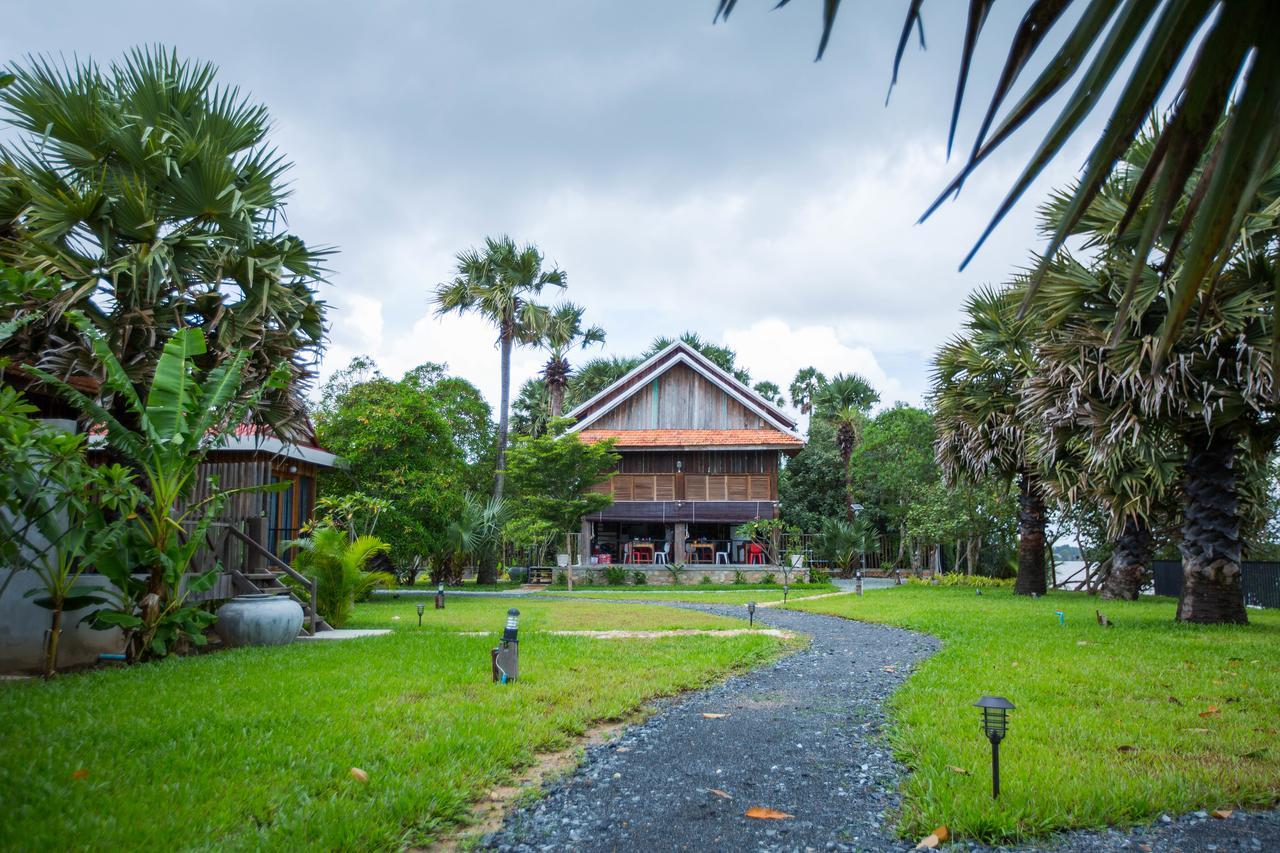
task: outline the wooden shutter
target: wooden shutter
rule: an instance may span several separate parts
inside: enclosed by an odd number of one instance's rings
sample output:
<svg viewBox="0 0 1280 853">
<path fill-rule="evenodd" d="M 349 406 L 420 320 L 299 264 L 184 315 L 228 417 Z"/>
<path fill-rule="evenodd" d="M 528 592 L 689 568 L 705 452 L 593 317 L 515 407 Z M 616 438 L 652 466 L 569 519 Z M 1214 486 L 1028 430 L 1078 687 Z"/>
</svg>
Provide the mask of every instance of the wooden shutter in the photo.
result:
<svg viewBox="0 0 1280 853">
<path fill-rule="evenodd" d="M 658 501 L 671 501 L 675 500 L 675 479 L 674 475 L 660 475 L 655 478 L 655 495 L 654 499 Z"/>
<path fill-rule="evenodd" d="M 772 499 L 771 480 L 770 476 L 750 476 L 748 479 L 748 500 L 755 501 L 767 501 Z"/>
<path fill-rule="evenodd" d="M 690 501 L 707 501 L 707 475 L 692 475 L 685 475 L 686 499 Z"/>
</svg>

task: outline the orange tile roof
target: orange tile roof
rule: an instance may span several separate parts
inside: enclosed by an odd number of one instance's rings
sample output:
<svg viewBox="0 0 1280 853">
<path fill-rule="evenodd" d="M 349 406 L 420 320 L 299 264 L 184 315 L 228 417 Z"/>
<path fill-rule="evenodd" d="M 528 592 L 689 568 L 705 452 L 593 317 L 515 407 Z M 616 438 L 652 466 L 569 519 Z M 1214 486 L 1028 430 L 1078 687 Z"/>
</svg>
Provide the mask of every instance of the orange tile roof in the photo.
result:
<svg viewBox="0 0 1280 853">
<path fill-rule="evenodd" d="M 762 446 L 799 449 L 805 444 L 801 439 L 775 429 L 728 429 L 706 430 L 665 429 L 624 430 L 588 428 L 579 433 L 585 443 L 593 443 L 612 438 L 616 440 L 616 446 L 620 448 L 713 447 L 749 447 Z"/>
</svg>

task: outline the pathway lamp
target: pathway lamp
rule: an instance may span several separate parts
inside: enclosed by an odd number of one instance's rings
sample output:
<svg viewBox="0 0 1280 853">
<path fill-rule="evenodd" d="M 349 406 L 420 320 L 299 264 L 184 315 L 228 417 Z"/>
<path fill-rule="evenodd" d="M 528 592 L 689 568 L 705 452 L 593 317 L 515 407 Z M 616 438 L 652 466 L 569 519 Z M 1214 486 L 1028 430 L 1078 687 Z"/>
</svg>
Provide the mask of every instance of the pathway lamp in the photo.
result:
<svg viewBox="0 0 1280 853">
<path fill-rule="evenodd" d="M 438 584 L 435 596 L 435 609 L 445 609 L 445 588 L 442 580 Z"/>
<path fill-rule="evenodd" d="M 863 595 L 863 577 L 861 569 L 860 569 L 855 572 L 856 584 L 855 591 L 858 596 Z"/>
<path fill-rule="evenodd" d="M 784 580 L 783 590 L 784 594 L 784 605 L 787 601 L 789 590 L 789 583 Z"/>
<path fill-rule="evenodd" d="M 982 718 L 984 731 L 992 746 L 992 783 L 993 799 L 998 798 L 1000 789 L 999 762 L 999 744 L 1004 739 L 1008 725 L 1008 712 L 1016 707 L 1004 697 L 984 696 L 973 705 L 982 709 Z"/>
<path fill-rule="evenodd" d="M 491 650 L 492 672 L 493 680 L 498 683 L 505 684 L 517 681 L 519 668 L 518 651 L 518 622 L 519 610 L 512 608 L 507 611 L 507 618 L 499 646 Z"/>
<path fill-rule="evenodd" d="M 416 605 L 417 614 L 418 618 L 418 627 L 421 627 L 425 608 L 425 604 L 419 601 Z"/>
<path fill-rule="evenodd" d="M 756 603 L 752 601 L 747 603 L 746 607 L 747 607 L 749 618 L 749 627 L 753 627 L 754 615 L 756 608 Z"/>
</svg>

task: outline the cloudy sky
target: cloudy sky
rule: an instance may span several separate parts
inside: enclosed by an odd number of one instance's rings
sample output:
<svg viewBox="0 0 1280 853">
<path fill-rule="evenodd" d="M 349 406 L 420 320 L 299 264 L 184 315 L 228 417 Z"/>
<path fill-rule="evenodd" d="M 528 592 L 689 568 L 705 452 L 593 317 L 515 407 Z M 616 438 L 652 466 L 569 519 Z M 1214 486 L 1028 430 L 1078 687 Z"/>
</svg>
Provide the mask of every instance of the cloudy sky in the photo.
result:
<svg viewBox="0 0 1280 853">
<path fill-rule="evenodd" d="M 1059 159 L 963 274 L 956 268 L 1038 138 L 1043 121 L 983 167 L 958 200 L 922 226 L 913 222 L 954 172 L 944 147 L 963 22 L 961 3 L 926 4 L 927 51 L 909 48 L 899 85 L 885 108 L 893 52 L 906 1 L 850 0 L 823 62 L 812 62 L 819 32 L 818 0 L 798 0 L 779 12 L 762 0 L 743 0 L 730 22 L 713 25 L 714 0 L 586 0 L 188 3 L 90 2 L 8 4 L 0 39 L 0 62 L 38 53 L 90 56 L 104 63 L 137 43 L 160 43 L 221 66 L 221 76 L 267 104 L 277 124 L 272 141 L 295 162 L 289 224 L 304 240 L 339 248 L 325 296 L 333 325 L 323 375 L 366 352 L 392 375 L 428 360 L 446 362 L 497 401 L 498 363 L 491 330 L 472 318 L 435 319 L 430 302 L 433 287 L 450 276 L 456 252 L 502 232 L 538 244 L 568 275 L 568 292 L 609 335 L 604 352 L 635 354 L 654 337 L 689 330 L 734 348 L 753 377 L 786 386 L 799 367 L 863 373 L 887 400 L 921 401 L 932 350 L 955 330 L 963 298 L 974 285 L 1004 279 L 1035 247 L 1034 205 L 1048 187 L 1068 179 L 1086 152 L 1078 144 Z M 996 4 L 958 145 L 970 141 L 1021 4 Z M 535 373 L 538 353 L 519 352 L 514 362 L 517 381 Z"/>
</svg>

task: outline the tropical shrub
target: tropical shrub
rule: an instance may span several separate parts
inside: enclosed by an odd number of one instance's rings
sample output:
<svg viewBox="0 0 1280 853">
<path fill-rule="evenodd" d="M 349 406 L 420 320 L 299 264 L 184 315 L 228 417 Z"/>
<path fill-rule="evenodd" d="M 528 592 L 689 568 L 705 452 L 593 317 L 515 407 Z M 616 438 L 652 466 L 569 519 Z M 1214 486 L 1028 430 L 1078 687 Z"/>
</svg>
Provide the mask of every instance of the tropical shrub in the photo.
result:
<svg viewBox="0 0 1280 853">
<path fill-rule="evenodd" d="M 759 583 L 766 585 L 776 585 L 777 581 L 776 574 L 769 572 L 764 574 Z"/>
<path fill-rule="evenodd" d="M 607 586 L 620 586 L 626 584 L 628 577 L 627 571 L 624 567 L 617 565 L 607 565 L 603 571 Z"/>
<path fill-rule="evenodd" d="M 744 585 L 748 583 L 745 573 L 741 570 L 735 570 L 734 573 L 733 583 L 739 585 Z"/>
<path fill-rule="evenodd" d="M 699 582 L 700 585 L 712 585 L 713 581 L 709 574 L 703 574 Z"/>
<path fill-rule="evenodd" d="M 673 585 L 680 585 L 682 576 L 686 573 L 686 566 L 681 563 L 669 563 L 664 566 L 671 576 Z"/>
<path fill-rule="evenodd" d="M 140 496 L 133 484 L 131 472 L 117 464 L 95 467 L 86 463 L 84 436 L 63 432 L 30 417 L 37 410 L 12 388 L 0 388 L 0 482 L 0 567 L 7 572 L 0 586 L 0 595 L 19 570 L 35 571 L 41 584 L 25 594 L 37 605 L 50 611 L 52 620 L 45 639 L 44 675 L 49 678 L 56 672 L 63 611 L 73 611 L 108 601 L 100 588 L 77 585 L 83 572 L 94 565 L 101 555 L 119 546 L 126 532 L 126 518 L 132 514 Z"/>
<path fill-rule="evenodd" d="M 938 574 L 931 579 L 913 577 L 908 579 L 907 583 L 911 585 L 979 588 L 1012 588 L 1015 583 L 1014 577 L 999 578 L 980 575 L 972 575 L 957 573 Z"/>
<path fill-rule="evenodd" d="M 241 491 L 266 491 L 287 488 L 287 483 L 233 490 L 212 489 L 210 497 L 180 507 L 196 486 L 196 472 L 214 438 L 239 425 L 268 389 L 288 380 L 283 368 L 270 385 L 246 391 L 242 370 L 250 355 L 246 351 L 204 372 L 197 365 L 207 353 L 204 335 L 198 328 L 179 329 L 162 347 L 150 386 L 142 396 L 136 392 L 129 372 L 98 333 L 77 312 L 68 312 L 67 317 L 89 341 L 105 373 L 105 388 L 127 411 L 129 426 L 101 404 L 54 375 L 30 365 L 24 369 L 54 389 L 89 422 L 104 431 L 111 450 L 130 463 L 147 498 L 131 521 L 127 540 L 118 548 L 100 557 L 97 567 L 119 590 L 114 607 L 96 612 L 95 625 L 122 628 L 128 636 L 127 653 L 130 660 L 166 656 L 181 642 L 206 643 L 203 632 L 215 619 L 211 612 L 185 604 L 189 594 L 210 589 L 219 571 L 218 566 L 183 583 L 189 566 L 227 495 Z M 141 581 L 133 576 L 139 570 L 146 576 Z"/>
<path fill-rule="evenodd" d="M 643 570 L 635 570 L 632 574 L 634 584 L 638 586 L 647 584 L 648 580 L 647 573 Z"/>
<path fill-rule="evenodd" d="M 317 608 L 325 620 L 334 628 L 341 628 L 349 619 L 355 602 L 367 597 L 374 589 L 392 585 L 394 579 L 385 573 L 365 572 L 365 565 L 377 554 L 386 552 L 388 545 L 374 536 L 360 536 L 352 540 L 340 529 L 325 526 L 314 529 L 309 535 L 289 542 L 286 547 L 299 549 L 295 562 L 296 570 L 316 583 Z"/>
</svg>

